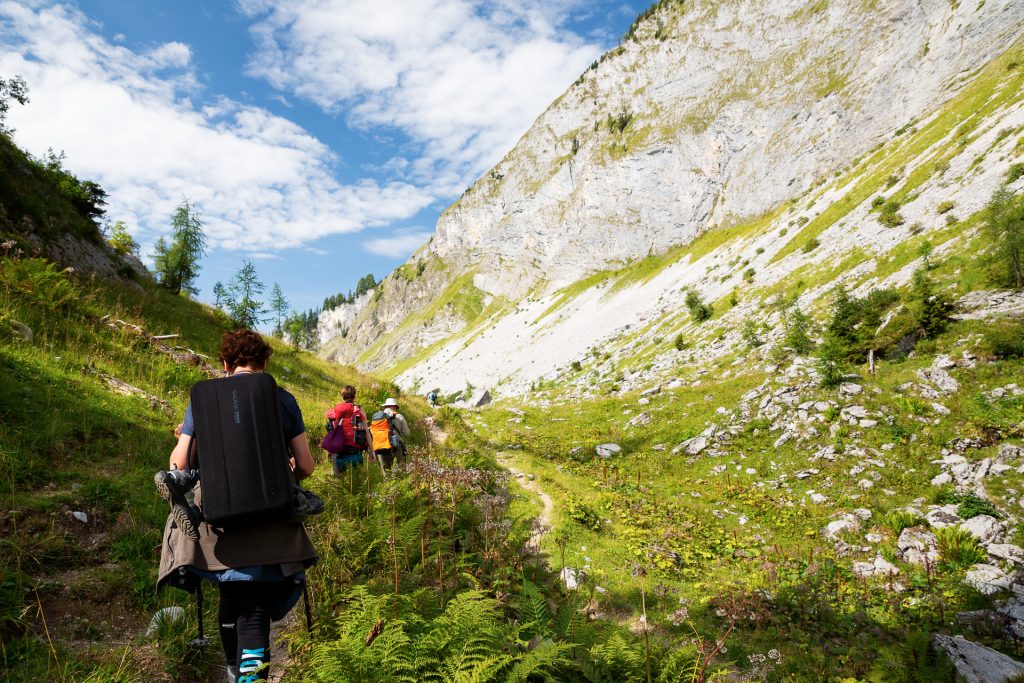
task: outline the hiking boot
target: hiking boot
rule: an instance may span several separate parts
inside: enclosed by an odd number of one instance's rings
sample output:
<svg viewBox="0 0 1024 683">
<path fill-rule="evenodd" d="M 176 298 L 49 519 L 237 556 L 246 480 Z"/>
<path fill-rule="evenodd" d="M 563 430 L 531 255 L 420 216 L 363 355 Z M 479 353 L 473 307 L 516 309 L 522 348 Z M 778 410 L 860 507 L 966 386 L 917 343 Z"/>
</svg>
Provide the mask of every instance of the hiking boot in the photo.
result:
<svg viewBox="0 0 1024 683">
<path fill-rule="evenodd" d="M 178 470 L 160 471 L 154 477 L 155 486 L 160 494 L 171 506 L 171 515 L 179 529 L 191 540 L 199 540 L 199 526 L 201 522 L 199 514 L 195 507 L 188 502 L 185 495 L 194 485 L 193 477 L 184 471 Z"/>
</svg>

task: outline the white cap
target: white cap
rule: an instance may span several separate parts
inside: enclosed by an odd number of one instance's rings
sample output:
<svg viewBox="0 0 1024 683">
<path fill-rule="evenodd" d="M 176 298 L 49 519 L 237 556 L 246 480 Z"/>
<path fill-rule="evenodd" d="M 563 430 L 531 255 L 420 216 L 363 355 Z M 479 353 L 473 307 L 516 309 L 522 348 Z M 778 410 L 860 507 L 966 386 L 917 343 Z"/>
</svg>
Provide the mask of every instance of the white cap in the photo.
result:
<svg viewBox="0 0 1024 683">
<path fill-rule="evenodd" d="M 381 407 L 398 407 L 399 405 L 396 399 L 389 397 L 385 401 Z"/>
</svg>

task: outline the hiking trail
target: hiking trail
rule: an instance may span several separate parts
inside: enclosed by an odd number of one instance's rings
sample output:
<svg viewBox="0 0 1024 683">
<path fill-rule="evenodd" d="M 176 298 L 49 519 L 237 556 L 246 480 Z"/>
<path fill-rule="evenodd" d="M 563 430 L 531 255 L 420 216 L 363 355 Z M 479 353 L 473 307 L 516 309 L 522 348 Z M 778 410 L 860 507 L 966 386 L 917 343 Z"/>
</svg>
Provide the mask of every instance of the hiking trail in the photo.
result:
<svg viewBox="0 0 1024 683">
<path fill-rule="evenodd" d="M 535 479 L 531 479 L 529 475 L 518 469 L 510 461 L 511 455 L 506 453 L 497 453 L 496 457 L 499 464 L 510 472 L 522 487 L 539 497 L 542 504 L 542 509 L 538 519 L 538 523 L 530 538 L 530 543 L 539 549 L 541 540 L 546 532 L 551 528 L 554 506 L 553 500 L 540 486 Z"/>
</svg>

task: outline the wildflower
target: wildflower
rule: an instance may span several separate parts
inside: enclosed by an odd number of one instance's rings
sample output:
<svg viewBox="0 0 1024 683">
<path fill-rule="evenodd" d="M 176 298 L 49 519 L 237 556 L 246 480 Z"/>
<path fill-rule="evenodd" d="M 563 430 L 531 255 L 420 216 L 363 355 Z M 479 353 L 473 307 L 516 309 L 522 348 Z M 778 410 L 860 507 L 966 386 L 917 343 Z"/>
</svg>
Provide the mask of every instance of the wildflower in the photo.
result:
<svg viewBox="0 0 1024 683">
<path fill-rule="evenodd" d="M 767 657 L 772 660 L 775 661 L 781 660 L 781 656 L 780 652 L 776 649 L 772 649 L 767 653 Z"/>
</svg>

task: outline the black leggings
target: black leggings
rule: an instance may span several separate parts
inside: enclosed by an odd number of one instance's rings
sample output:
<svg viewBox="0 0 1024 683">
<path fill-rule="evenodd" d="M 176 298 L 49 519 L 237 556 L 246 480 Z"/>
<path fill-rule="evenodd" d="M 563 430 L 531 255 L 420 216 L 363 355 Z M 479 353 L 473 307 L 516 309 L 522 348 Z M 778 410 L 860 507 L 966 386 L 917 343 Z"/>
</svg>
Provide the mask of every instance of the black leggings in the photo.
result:
<svg viewBox="0 0 1024 683">
<path fill-rule="evenodd" d="M 239 581 L 220 582 L 219 629 L 228 666 L 238 666 L 238 683 L 251 683 L 267 679 L 269 674 L 271 607 L 278 594 L 276 585 L 259 582 Z"/>
</svg>

